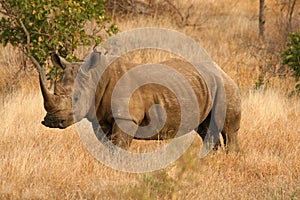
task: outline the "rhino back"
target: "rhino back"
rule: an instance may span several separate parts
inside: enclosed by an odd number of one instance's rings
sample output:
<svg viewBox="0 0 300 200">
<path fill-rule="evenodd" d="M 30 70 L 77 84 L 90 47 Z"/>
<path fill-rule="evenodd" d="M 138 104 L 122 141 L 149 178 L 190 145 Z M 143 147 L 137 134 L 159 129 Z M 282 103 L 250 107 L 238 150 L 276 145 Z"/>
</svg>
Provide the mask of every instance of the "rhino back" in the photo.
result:
<svg viewBox="0 0 300 200">
<path fill-rule="evenodd" d="M 181 119 L 181 111 L 178 99 L 174 93 L 168 88 L 158 84 L 151 83 L 139 87 L 132 95 L 129 102 L 120 102 L 120 107 L 124 107 L 129 106 L 130 118 L 136 123 L 141 126 L 146 126 L 150 123 L 151 119 L 149 112 L 150 109 L 153 105 L 158 104 L 164 109 L 166 116 L 166 121 L 159 134 L 157 134 L 149 139 L 169 137 L 173 137 L 176 133 L 179 127 L 180 123 L 186 124 L 185 130 L 188 132 L 196 128 L 195 125 L 189 125 L 189 121 L 196 121 L 193 119 Z M 178 59 L 172 59 L 159 64 L 167 66 L 179 72 L 188 82 L 188 87 L 191 87 L 196 96 L 200 113 L 200 117 L 198 120 L 197 124 L 200 124 L 208 115 L 211 109 L 213 102 L 213 92 L 209 91 L 206 81 L 196 68 L 188 63 Z M 127 63 L 122 60 L 116 60 L 105 72 L 101 78 L 107 81 L 101 81 L 107 83 L 104 85 L 99 85 L 97 90 L 105 90 L 101 99 L 96 99 L 97 117 L 100 122 L 110 125 L 114 122 L 111 105 L 111 100 L 113 91 L 119 79 L 127 72 L 137 66 L 136 64 Z M 180 80 L 173 80 L 172 87 L 175 87 L 187 96 L 182 98 L 190 99 L 189 94 L 185 84 Z M 139 77 L 132 77 L 131 81 L 138 81 Z M 158 112 L 156 118 L 160 118 L 162 113 Z M 166 74 L 164 76 L 172 80 L 173 79 Z M 210 78 L 213 83 L 213 75 Z M 196 106 L 191 103 L 191 107 Z M 119 117 L 122 118 L 122 112 Z M 124 118 L 128 118 L 128 116 L 124 116 Z"/>
</svg>

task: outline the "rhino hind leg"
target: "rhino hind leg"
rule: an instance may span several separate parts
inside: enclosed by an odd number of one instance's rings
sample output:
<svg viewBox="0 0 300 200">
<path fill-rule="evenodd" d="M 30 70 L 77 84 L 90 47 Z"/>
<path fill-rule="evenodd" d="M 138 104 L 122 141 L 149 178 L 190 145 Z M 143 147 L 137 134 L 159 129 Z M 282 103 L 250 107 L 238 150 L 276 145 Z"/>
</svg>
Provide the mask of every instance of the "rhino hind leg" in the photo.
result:
<svg viewBox="0 0 300 200">
<path fill-rule="evenodd" d="M 227 152 L 239 152 L 240 149 L 238 143 L 238 130 L 230 130 L 232 131 L 224 132 L 222 130 L 222 135 L 224 140 L 225 148 Z"/>
<path fill-rule="evenodd" d="M 129 127 L 132 126 L 132 121 L 130 124 L 128 120 L 118 120 L 118 123 L 114 123 L 112 128 L 112 132 L 110 136 L 110 139 L 114 145 L 116 145 L 121 148 L 126 150 L 127 149 L 129 148 L 133 139 L 133 137 L 135 130 Z M 130 131 L 132 131 L 132 133 L 127 133 L 122 130 L 119 126 L 125 127 Z"/>
<path fill-rule="evenodd" d="M 240 149 L 238 143 L 238 131 L 240 127 L 241 115 L 240 109 L 236 109 L 238 108 L 234 109 L 229 109 L 227 112 L 227 114 L 224 126 L 222 132 L 223 137 L 225 141 L 225 147 L 227 151 L 232 152 L 238 152 Z"/>
<path fill-rule="evenodd" d="M 213 148 L 213 150 L 219 150 L 217 149 L 223 145 L 224 145 L 225 150 L 228 152 L 237 152 L 239 151 L 238 138 L 238 130 L 240 119 L 240 115 L 235 118 L 237 120 L 232 120 L 230 124 L 228 121 L 224 125 L 222 132 L 221 130 L 222 140 L 223 140 L 221 143 L 221 138 L 218 138 L 218 140 L 215 144 Z M 215 120 L 211 118 L 211 114 L 209 114 L 205 120 L 199 125 L 197 132 L 202 139 L 204 141 L 205 141 L 205 137 L 208 135 L 209 131 L 211 132 L 212 130 L 209 130 L 210 124 L 215 122 L 213 121 Z M 213 135 L 219 135 L 217 134 L 210 134 Z M 211 127 L 215 127 L 214 126 L 213 124 L 212 125 Z"/>
</svg>

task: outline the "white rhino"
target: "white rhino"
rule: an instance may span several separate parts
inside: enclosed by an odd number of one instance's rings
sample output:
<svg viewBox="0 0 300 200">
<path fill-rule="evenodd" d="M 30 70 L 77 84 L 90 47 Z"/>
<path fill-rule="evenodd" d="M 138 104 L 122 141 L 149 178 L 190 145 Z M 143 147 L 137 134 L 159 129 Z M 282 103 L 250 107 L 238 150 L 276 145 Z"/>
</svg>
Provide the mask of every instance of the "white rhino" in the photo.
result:
<svg viewBox="0 0 300 200">
<path fill-rule="evenodd" d="M 195 110 L 199 111 L 199 119 L 181 119 L 180 104 L 174 92 L 161 85 L 153 83 L 146 84 L 136 89 L 130 98 L 128 105 L 121 102 L 118 106 L 122 111 L 122 106 L 128 106 L 128 108 L 130 115 L 121 113 L 114 115 L 112 105 L 112 97 L 114 89 L 117 83 L 123 75 L 137 66 L 137 64 L 131 63 L 121 58 L 114 61 L 103 73 L 98 81 L 97 69 L 107 60 L 107 55 L 95 50 L 86 61 L 82 63 L 70 63 L 57 55 L 52 55 L 52 62 L 57 66 L 63 68 L 64 72 L 61 83 L 56 85 L 54 94 L 51 94 L 47 88 L 44 74 L 40 72 L 40 85 L 44 101 L 44 107 L 47 113 L 42 124 L 48 127 L 55 128 L 65 128 L 84 118 L 92 120 L 96 118 L 108 138 L 115 144 L 123 148 L 129 147 L 133 138 L 148 139 L 164 139 L 174 137 L 178 131 L 180 123 L 186 123 L 184 130 L 188 133 L 195 128 L 203 140 L 209 131 L 215 135 L 222 134 L 226 148 L 229 150 L 239 151 L 237 137 L 240 126 L 241 114 L 241 100 L 238 88 L 234 81 L 219 68 L 211 68 L 214 63 L 195 63 L 191 64 L 180 59 L 170 59 L 158 64 L 170 67 L 169 68 L 178 72 L 186 79 L 193 90 L 198 104 Z M 143 127 L 151 124 L 151 117 L 148 110 L 155 104 L 163 108 L 166 117 L 165 122 L 159 131 L 155 132 L 155 128 L 150 128 L 154 133 L 149 137 L 143 137 Z M 81 84 L 76 87 L 81 87 L 74 96 L 74 83 L 77 75 L 81 80 Z M 126 82 L 129 86 L 141 80 L 144 77 L 133 77 Z M 185 90 L 180 80 L 172 82 L 174 87 Z M 72 97 L 75 104 L 82 98 L 86 98 L 78 104 L 76 108 L 72 107 Z M 121 125 L 130 128 L 131 134 L 126 133 L 120 126 Z M 160 71 L 155 72 L 167 78 L 168 80 L 168 75 Z M 159 118 L 161 113 L 159 108 L 156 113 L 156 117 Z M 137 125 L 138 129 L 132 128 L 132 124 Z M 92 85 L 97 83 L 95 92 Z M 224 120 L 222 117 L 222 111 L 224 111 Z M 92 93 L 94 96 L 87 98 Z M 188 122 L 193 120 L 193 124 Z M 197 66 L 198 70 L 193 66 Z M 196 105 L 189 105 L 193 107 Z"/>
</svg>

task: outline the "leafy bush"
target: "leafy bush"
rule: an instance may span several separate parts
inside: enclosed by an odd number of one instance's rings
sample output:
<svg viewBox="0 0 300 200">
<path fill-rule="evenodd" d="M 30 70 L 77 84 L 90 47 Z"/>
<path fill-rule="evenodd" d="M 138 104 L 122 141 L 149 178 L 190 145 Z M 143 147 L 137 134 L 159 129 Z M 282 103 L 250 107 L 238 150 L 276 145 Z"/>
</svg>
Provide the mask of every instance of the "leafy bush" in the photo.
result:
<svg viewBox="0 0 300 200">
<path fill-rule="evenodd" d="M 283 64 L 287 65 L 288 66 L 292 69 L 293 69 L 293 76 L 295 77 L 296 81 L 299 81 L 300 79 L 300 29 L 299 31 L 295 33 L 291 33 L 289 36 L 289 41 L 287 45 L 287 49 L 282 53 L 283 60 Z M 296 86 L 296 90 L 299 94 L 300 92 L 300 84 L 299 82 Z"/>
<path fill-rule="evenodd" d="M 109 18 L 105 16 L 104 6 L 105 0 L 57 0 L 0 0 L 0 10 L 1 14 L 0 27 L 0 41 L 5 45 L 10 44 L 21 49 L 31 60 L 36 65 L 45 66 L 46 62 L 50 53 L 54 52 L 58 53 L 69 60 L 77 60 L 73 54 L 74 50 L 80 45 L 91 45 L 93 41 L 94 45 L 100 44 L 102 38 L 96 35 L 101 31 L 105 31 L 109 36 L 118 30 L 111 22 Z M 98 25 L 88 34 L 85 28 L 88 21 L 92 21 Z"/>
</svg>

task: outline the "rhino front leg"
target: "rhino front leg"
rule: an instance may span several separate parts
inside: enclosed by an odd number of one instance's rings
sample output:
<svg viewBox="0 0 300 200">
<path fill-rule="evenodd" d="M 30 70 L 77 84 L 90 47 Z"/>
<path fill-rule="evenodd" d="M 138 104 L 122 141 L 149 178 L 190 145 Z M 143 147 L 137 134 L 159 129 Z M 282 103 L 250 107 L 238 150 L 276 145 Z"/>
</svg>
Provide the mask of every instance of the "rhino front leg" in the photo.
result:
<svg viewBox="0 0 300 200">
<path fill-rule="evenodd" d="M 134 135 L 136 131 L 136 126 L 134 126 L 134 122 L 127 120 L 121 120 L 119 119 L 115 121 L 112 128 L 112 133 L 110 137 L 110 138 L 113 143 L 114 144 L 121 148 L 126 149 L 128 149 L 129 148 L 132 141 Z"/>
<path fill-rule="evenodd" d="M 215 119 L 211 119 L 211 114 L 209 114 L 207 118 L 200 124 L 197 131 L 200 136 L 201 137 L 203 142 L 204 142 L 207 135 L 211 137 L 214 136 L 218 136 L 217 132 L 218 133 L 219 132 L 218 130 L 214 130 L 215 134 L 212 134 L 213 129 L 212 128 L 212 127 L 216 127 L 214 120 Z M 220 145 L 221 147 L 221 144 L 219 140 L 217 141 L 215 141 L 214 145 L 213 150 L 217 151 Z M 212 125 L 210 128 L 210 124 L 212 123 Z M 208 129 L 211 128 L 211 130 Z M 211 139 L 213 139 L 212 137 Z M 211 134 L 208 134 L 209 133 Z"/>
</svg>

